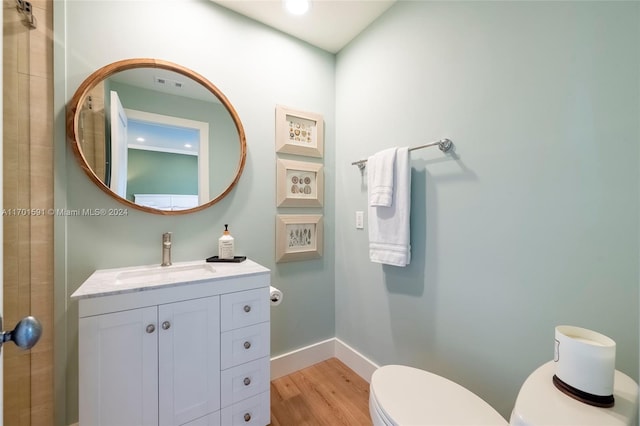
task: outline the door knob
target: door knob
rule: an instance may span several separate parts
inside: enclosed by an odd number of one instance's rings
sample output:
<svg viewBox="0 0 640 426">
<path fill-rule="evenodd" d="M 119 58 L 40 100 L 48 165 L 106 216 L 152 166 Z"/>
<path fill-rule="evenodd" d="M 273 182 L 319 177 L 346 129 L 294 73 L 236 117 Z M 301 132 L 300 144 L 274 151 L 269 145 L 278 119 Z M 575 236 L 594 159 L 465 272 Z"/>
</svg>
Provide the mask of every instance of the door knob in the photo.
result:
<svg viewBox="0 0 640 426">
<path fill-rule="evenodd" d="M 23 349 L 31 349 L 38 341 L 42 333 L 42 325 L 34 316 L 27 316 L 20 320 L 12 331 L 0 331 L 0 349 L 1 351 L 2 344 L 8 341 L 12 341 L 19 347 Z M 0 316 L 0 329 L 2 329 L 2 319 Z"/>
</svg>

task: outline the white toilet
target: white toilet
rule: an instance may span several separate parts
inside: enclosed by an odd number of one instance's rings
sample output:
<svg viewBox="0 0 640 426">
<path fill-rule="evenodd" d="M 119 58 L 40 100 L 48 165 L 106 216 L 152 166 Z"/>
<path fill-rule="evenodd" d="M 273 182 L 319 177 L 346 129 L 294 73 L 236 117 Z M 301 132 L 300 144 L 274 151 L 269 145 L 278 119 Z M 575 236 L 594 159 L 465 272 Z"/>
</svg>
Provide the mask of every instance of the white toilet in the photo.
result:
<svg viewBox="0 0 640 426">
<path fill-rule="evenodd" d="M 374 426 L 388 426 L 505 425 L 509 424 L 494 408 L 472 392 L 446 378 L 416 368 L 399 365 L 387 365 L 376 370 L 371 377 L 369 409 Z M 638 395 L 638 386 L 632 379 L 619 371 L 615 371 L 614 393 L 615 403 L 612 408 L 600 408 L 583 403 L 559 391 L 553 384 L 554 362 L 550 361 L 539 368 L 530 375 L 521 388 L 511 415 L 510 424 L 514 426 L 566 425 L 597 426 L 626 426 L 637 423 Z"/>
<path fill-rule="evenodd" d="M 461 386 L 445 378 L 429 372 L 411 367 L 399 365 L 387 365 L 376 370 L 371 377 L 369 403 L 369 410 L 374 426 L 421 426 L 472 425 L 476 426 L 487 425 L 508 425 L 507 421 L 494 409 L 478 396 Z"/>
</svg>

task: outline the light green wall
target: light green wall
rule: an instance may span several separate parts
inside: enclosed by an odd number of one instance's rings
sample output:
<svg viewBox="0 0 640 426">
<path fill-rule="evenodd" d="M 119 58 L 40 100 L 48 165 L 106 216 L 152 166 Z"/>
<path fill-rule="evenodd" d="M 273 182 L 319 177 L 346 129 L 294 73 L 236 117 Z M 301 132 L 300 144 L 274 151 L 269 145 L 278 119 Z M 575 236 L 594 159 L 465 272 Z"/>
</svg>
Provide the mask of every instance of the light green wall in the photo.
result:
<svg viewBox="0 0 640 426">
<path fill-rule="evenodd" d="M 204 0 L 158 1 L 119 1 L 70 0 L 55 2 L 56 149 L 56 208 L 109 208 L 122 206 L 93 185 L 78 166 L 65 140 L 64 129 L 65 105 L 83 80 L 93 71 L 109 63 L 126 58 L 153 57 L 178 63 L 199 73 L 216 85 L 232 103 L 244 125 L 248 150 L 244 173 L 233 191 L 219 203 L 202 211 L 184 216 L 160 216 L 132 210 L 124 217 L 82 217 L 56 218 L 56 336 L 67 346 L 57 347 L 56 380 L 61 397 L 57 402 L 56 424 L 71 424 L 77 420 L 77 304 L 68 297 L 95 269 L 160 263 L 161 233 L 173 231 L 173 261 L 203 259 L 217 253 L 217 241 L 227 222 L 235 239 L 236 252 L 247 256 L 271 269 L 272 284 L 284 291 L 286 300 L 272 311 L 272 355 L 278 355 L 334 336 L 334 262 L 332 253 L 334 229 L 334 132 L 335 125 L 334 56 L 270 29 Z M 325 172 L 325 208 L 303 209 L 276 209 L 275 104 L 323 114 L 325 123 L 325 157 L 320 160 L 309 158 L 311 162 L 322 161 Z M 323 259 L 275 265 L 275 214 L 324 213 L 326 254 Z"/>
<path fill-rule="evenodd" d="M 336 196 L 336 335 L 379 364 L 405 363 L 444 375 L 473 390 L 508 418 L 521 383 L 536 367 L 553 358 L 554 327 L 563 323 L 601 331 L 617 341 L 617 368 L 638 380 L 639 194 L 640 2 L 421 2 L 401 1 L 337 56 L 336 89 Z M 366 179 L 349 163 L 391 146 L 415 146 L 445 137 L 453 139 L 457 152 L 450 157 L 433 148 L 412 152 L 411 265 L 406 268 L 386 267 L 368 262 L 367 233 L 355 229 L 351 220 L 356 210 L 366 210 Z"/>
<path fill-rule="evenodd" d="M 197 156 L 163 152 L 134 149 L 128 149 L 127 174 L 127 199 L 134 202 L 134 194 L 175 194 L 198 195 L 198 160 Z"/>
</svg>

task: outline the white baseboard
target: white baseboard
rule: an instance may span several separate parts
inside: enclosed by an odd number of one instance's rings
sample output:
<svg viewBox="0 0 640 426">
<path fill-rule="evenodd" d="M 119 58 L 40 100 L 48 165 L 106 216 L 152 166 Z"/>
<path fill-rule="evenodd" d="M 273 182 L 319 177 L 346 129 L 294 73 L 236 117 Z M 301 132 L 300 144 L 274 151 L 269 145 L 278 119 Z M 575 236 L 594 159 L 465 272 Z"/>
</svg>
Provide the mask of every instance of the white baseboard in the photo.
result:
<svg viewBox="0 0 640 426">
<path fill-rule="evenodd" d="M 379 368 L 379 365 L 370 360 L 360 353 L 343 342 L 339 339 L 335 337 L 335 357 L 341 361 L 369 383 L 370 383 L 371 377 L 374 371 Z"/>
<path fill-rule="evenodd" d="M 271 358 L 271 380 L 276 379 L 328 359 L 334 356 L 335 350 L 334 338 L 332 338 Z"/>
<path fill-rule="evenodd" d="M 372 374 L 379 366 L 374 363 L 352 348 L 337 338 L 332 338 L 271 358 L 271 380 L 279 378 L 333 357 L 337 358 L 350 368 L 369 383 Z"/>
</svg>

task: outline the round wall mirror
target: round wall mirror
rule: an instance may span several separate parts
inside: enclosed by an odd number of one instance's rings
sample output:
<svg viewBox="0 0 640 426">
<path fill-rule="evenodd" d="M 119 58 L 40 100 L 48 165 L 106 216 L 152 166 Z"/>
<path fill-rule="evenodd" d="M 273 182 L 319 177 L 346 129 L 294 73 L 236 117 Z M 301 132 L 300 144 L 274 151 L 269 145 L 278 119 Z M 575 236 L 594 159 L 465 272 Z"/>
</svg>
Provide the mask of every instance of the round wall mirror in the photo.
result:
<svg viewBox="0 0 640 426">
<path fill-rule="evenodd" d="M 246 140 L 242 124 L 232 105 L 219 89 L 201 75 L 180 65 L 156 59 L 139 58 L 115 62 L 97 70 L 82 83 L 72 98 L 67 113 L 67 133 L 75 155 L 81 167 L 95 184 L 118 201 L 136 209 L 158 214 L 181 214 L 197 211 L 212 205 L 227 195 L 237 183 L 244 167 L 246 156 Z"/>
</svg>

